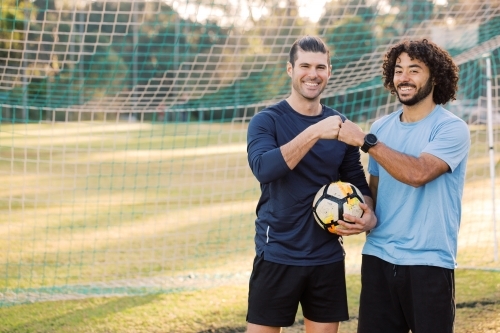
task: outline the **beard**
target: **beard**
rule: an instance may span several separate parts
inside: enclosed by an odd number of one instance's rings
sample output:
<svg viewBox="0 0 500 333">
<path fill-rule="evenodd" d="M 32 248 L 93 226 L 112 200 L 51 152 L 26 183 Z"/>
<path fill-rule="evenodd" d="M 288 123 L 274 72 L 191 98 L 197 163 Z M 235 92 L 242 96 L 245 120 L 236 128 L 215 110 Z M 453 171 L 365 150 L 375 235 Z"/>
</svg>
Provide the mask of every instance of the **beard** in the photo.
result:
<svg viewBox="0 0 500 333">
<path fill-rule="evenodd" d="M 414 96 L 406 100 L 403 100 L 400 96 L 397 90 L 396 89 L 396 93 L 397 97 L 401 104 L 408 106 L 412 106 L 418 103 L 424 99 L 431 93 L 433 88 L 432 82 L 433 81 L 429 78 L 424 86 L 420 89 L 417 92 Z M 399 86 L 409 86 L 404 84 L 403 84 Z"/>
</svg>

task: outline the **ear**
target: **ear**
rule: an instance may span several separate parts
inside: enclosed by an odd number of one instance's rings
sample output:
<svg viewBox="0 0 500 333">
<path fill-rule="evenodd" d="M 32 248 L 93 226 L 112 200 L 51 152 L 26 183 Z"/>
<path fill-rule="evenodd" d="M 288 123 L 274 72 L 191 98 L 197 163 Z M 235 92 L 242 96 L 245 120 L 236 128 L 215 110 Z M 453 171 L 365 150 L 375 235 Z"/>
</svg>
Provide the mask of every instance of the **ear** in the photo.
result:
<svg viewBox="0 0 500 333">
<path fill-rule="evenodd" d="M 292 77 L 293 67 L 291 63 L 289 62 L 287 62 L 287 74 L 291 77 Z"/>
</svg>

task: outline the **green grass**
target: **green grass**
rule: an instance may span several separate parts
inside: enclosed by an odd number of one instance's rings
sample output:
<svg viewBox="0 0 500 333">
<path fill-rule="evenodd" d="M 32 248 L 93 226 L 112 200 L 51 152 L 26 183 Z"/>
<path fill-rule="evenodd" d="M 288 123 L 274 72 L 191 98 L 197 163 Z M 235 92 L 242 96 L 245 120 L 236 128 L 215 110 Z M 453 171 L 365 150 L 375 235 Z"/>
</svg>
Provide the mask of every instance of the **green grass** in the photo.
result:
<svg viewBox="0 0 500 333">
<path fill-rule="evenodd" d="M 259 185 L 249 170 L 245 148 L 247 123 L 192 123 L 162 124 L 99 122 L 95 121 L 39 124 L 0 124 L 0 292 L 10 295 L 7 302 L 0 293 L 0 305 L 27 301 L 20 294 L 43 292 L 52 293 L 54 299 L 67 295 L 60 290 L 89 287 L 88 295 L 95 295 L 93 284 L 104 285 L 102 295 L 119 281 L 121 287 L 130 286 L 130 295 L 136 294 L 136 280 L 171 278 L 193 274 L 205 274 L 236 273 L 250 270 L 249 262 L 253 252 L 255 206 L 259 193 Z M 459 250 L 459 264 L 463 267 L 481 267 L 500 268 L 492 259 L 491 223 L 485 214 L 478 216 L 475 211 L 463 221 L 461 234 L 470 238 Z M 468 185 L 464 198 L 464 207 L 471 204 L 481 212 L 490 192 L 488 176 L 489 170 L 485 126 L 471 129 L 473 142 L 468 169 Z M 364 239 L 360 236 L 345 238 L 348 268 L 356 272 Z M 168 292 L 176 288 L 165 282 L 156 284 L 150 290 Z M 366 166 L 368 155 L 362 154 L 362 161 Z"/>
<path fill-rule="evenodd" d="M 0 288 L 41 288 L 143 277 L 169 276 L 226 264 L 243 251 L 247 254 L 252 248 L 252 236 L 257 184 L 250 172 L 245 157 L 245 128 L 240 124 L 175 124 L 159 125 L 143 124 L 68 123 L 62 124 L 0 125 L 0 236 L 3 240 L 0 244 Z M 234 152 L 227 154 L 235 145 L 239 148 Z"/>
<path fill-rule="evenodd" d="M 69 333 L 73 332 L 92 333 L 138 333 L 142 332 L 183 333 L 206 332 L 219 333 L 244 332 L 247 295 L 247 286 L 242 284 L 175 293 L 128 297 L 107 297 L 78 300 L 50 302 L 43 302 L 0 308 L 0 332 L 19 333 L 23 332 L 52 333 Z M 498 332 L 500 328 L 500 319 L 498 315 L 500 308 L 500 272 L 473 270 L 456 270 L 456 300 L 457 304 L 456 333 L 467 333 Z M 341 324 L 341 333 L 354 333 L 357 322 L 358 297 L 360 288 L 359 275 L 348 275 L 348 289 L 350 320 Z M 299 311 L 296 322 L 300 322 L 302 318 Z"/>
</svg>

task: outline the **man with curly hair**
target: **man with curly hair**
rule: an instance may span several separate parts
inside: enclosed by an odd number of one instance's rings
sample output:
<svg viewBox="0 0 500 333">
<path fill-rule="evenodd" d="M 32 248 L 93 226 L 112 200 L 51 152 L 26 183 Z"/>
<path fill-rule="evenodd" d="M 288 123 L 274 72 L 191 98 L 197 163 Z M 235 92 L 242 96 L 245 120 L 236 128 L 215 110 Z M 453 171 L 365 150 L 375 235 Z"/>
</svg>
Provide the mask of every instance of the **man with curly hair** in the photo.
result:
<svg viewBox="0 0 500 333">
<path fill-rule="evenodd" d="M 373 195 L 378 223 L 368 234 L 363 250 L 361 274 L 362 287 L 360 301 L 358 333 L 406 333 L 410 330 L 414 333 L 450 333 L 454 332 L 455 304 L 454 270 L 456 266 L 457 242 L 461 213 L 461 204 L 470 140 L 469 130 L 465 122 L 441 106 L 455 99 L 458 80 L 458 68 L 446 51 L 430 41 L 424 40 L 404 41 L 394 46 L 386 53 L 383 65 L 384 86 L 399 99 L 403 108 L 374 122 L 367 136 L 356 124 L 346 120 L 341 126 L 338 139 L 350 145 L 358 146 L 369 155 L 369 185 Z M 361 226 L 341 222 L 345 229 L 338 232 L 346 235 L 361 233 Z"/>
</svg>

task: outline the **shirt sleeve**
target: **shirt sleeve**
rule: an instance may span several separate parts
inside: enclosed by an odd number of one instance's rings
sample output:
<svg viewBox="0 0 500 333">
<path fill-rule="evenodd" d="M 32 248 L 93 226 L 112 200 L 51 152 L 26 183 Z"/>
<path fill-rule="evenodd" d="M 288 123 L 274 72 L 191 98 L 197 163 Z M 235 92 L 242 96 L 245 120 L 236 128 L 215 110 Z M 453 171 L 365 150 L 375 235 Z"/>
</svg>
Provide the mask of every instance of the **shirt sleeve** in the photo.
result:
<svg viewBox="0 0 500 333">
<path fill-rule="evenodd" d="M 363 166 L 360 159 L 360 152 L 359 147 L 351 146 L 347 145 L 347 150 L 341 165 L 339 171 L 340 180 L 348 182 L 356 186 L 364 196 L 365 195 L 372 197 L 372 195 L 366 180 L 366 177 Z"/>
<path fill-rule="evenodd" d="M 247 149 L 249 165 L 254 175 L 261 184 L 269 183 L 286 175 L 290 170 L 284 159 L 276 139 L 276 128 L 273 118 L 265 112 L 261 111 L 252 118 L 249 124 L 247 136 Z"/>
<path fill-rule="evenodd" d="M 470 148 L 470 133 L 466 123 L 459 119 L 455 119 L 444 123 L 443 123 L 434 130 L 431 140 L 422 151 L 423 152 L 431 154 L 441 159 L 448 164 L 452 173 L 468 153 Z"/>
</svg>

